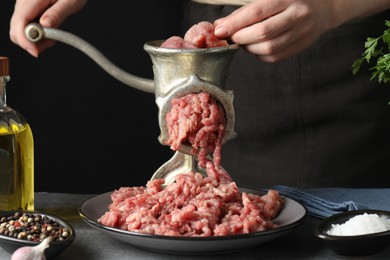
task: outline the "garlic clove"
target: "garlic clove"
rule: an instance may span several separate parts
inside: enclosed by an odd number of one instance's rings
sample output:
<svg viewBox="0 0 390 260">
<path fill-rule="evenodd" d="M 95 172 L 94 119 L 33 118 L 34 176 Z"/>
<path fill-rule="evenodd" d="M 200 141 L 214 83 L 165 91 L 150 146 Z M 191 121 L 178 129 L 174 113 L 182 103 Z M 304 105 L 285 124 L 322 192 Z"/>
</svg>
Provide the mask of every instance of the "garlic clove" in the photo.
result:
<svg viewBox="0 0 390 260">
<path fill-rule="evenodd" d="M 41 243 L 36 246 L 30 247 L 32 246 L 27 246 L 19 248 L 12 254 L 11 259 L 12 260 L 46 260 L 46 258 L 44 254 L 45 249 L 49 247 L 49 244 L 52 239 L 52 237 L 46 237 Z"/>
</svg>

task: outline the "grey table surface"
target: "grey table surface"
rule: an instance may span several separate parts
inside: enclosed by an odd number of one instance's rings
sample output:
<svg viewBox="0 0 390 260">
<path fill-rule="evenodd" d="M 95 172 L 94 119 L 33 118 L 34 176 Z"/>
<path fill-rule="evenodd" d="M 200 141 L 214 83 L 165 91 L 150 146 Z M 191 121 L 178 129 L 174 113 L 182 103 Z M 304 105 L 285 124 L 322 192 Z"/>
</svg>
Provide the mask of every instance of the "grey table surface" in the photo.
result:
<svg viewBox="0 0 390 260">
<path fill-rule="evenodd" d="M 69 221 L 75 229 L 76 233 L 76 237 L 74 241 L 65 251 L 55 258 L 59 260 L 79 259 L 84 260 L 117 259 L 115 260 L 126 259 L 182 259 L 186 260 L 191 259 L 390 259 L 390 247 L 379 254 L 365 257 L 346 257 L 340 256 L 324 246 L 321 240 L 314 236 L 314 229 L 320 220 L 310 217 L 301 225 L 285 235 L 269 242 L 245 249 L 237 252 L 225 254 L 205 255 L 200 256 L 192 255 L 180 255 L 152 252 L 137 248 L 106 235 L 91 227 L 82 220 L 78 212 L 78 207 L 87 199 L 94 196 L 90 194 L 45 193 L 40 192 L 36 193 L 35 204 L 35 209 L 41 211 L 59 216 Z M 0 247 L 0 260 L 10 259 L 11 255 Z"/>
</svg>

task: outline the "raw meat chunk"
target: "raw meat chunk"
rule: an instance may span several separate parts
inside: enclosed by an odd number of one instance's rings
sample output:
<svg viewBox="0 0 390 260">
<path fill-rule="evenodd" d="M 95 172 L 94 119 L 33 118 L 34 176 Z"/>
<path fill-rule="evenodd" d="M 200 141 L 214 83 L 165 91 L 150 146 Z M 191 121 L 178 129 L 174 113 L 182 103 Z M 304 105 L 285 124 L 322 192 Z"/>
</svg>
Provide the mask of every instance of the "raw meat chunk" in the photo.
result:
<svg viewBox="0 0 390 260">
<path fill-rule="evenodd" d="M 226 46 L 229 44 L 226 40 L 218 38 L 214 35 L 214 25 L 209 22 L 203 21 L 199 23 L 192 26 L 185 34 L 184 38 L 177 36 L 173 36 L 167 39 L 160 47 L 167 48 L 179 48 L 183 49 L 202 48 L 210 48 L 215 47 Z"/>
</svg>

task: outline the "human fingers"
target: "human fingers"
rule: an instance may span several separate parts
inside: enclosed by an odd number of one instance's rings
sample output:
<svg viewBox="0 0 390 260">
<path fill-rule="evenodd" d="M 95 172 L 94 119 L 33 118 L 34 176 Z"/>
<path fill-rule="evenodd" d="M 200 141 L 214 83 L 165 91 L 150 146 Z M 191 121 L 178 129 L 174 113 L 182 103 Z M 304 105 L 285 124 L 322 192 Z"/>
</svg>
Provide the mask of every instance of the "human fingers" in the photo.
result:
<svg viewBox="0 0 390 260">
<path fill-rule="evenodd" d="M 320 35 L 313 35 L 309 34 L 302 37 L 291 37 L 286 34 L 283 34 L 269 42 L 266 42 L 248 45 L 245 45 L 243 48 L 250 53 L 255 55 L 257 59 L 264 62 L 273 63 L 290 57 L 302 51 L 310 46 Z M 286 44 L 287 40 L 286 42 L 287 37 L 290 40 L 294 39 L 295 40 Z M 295 33 L 289 32 L 293 34 Z"/>
<path fill-rule="evenodd" d="M 87 1 L 88 0 L 58 0 L 53 2 L 55 3 L 43 13 L 39 20 L 41 25 L 45 27 L 56 27 L 60 26 L 65 19 L 69 16 L 81 10 L 85 5 Z"/>
<path fill-rule="evenodd" d="M 320 35 L 319 30 L 313 28 L 317 28 L 315 20 L 311 11 L 301 6 L 293 5 L 282 12 L 258 23 L 243 29 L 230 36 L 233 42 L 243 45 L 249 52 L 258 56 L 272 57 L 276 57 L 291 45 L 298 41 L 302 41 L 302 39 L 311 39 L 311 43 Z"/>
<path fill-rule="evenodd" d="M 219 19 L 214 22 L 215 26 L 215 35 L 220 38 L 224 38 L 228 37 L 232 35 L 236 32 L 244 28 L 254 24 L 267 18 L 279 13 L 287 7 L 286 1 L 276 0 L 257 0 L 243 6 L 224 18 Z"/>
<path fill-rule="evenodd" d="M 233 42 L 242 45 L 252 44 L 269 40 L 291 29 L 296 21 L 294 19 L 286 10 L 276 15 L 268 18 L 241 29 L 231 35 L 230 38 Z"/>
<path fill-rule="evenodd" d="M 59 27 L 67 17 L 79 11 L 84 7 L 88 0 L 60 0 L 55 2 L 52 6 L 43 13 L 40 19 L 40 24 L 45 27 Z M 38 46 L 39 52 L 43 51 L 54 45 L 55 42 L 52 40 L 44 40 L 40 42 L 39 41 Z"/>
<path fill-rule="evenodd" d="M 35 44 L 30 42 L 24 35 L 24 30 L 27 24 L 33 21 L 38 17 L 41 16 L 40 22 L 43 26 L 52 27 L 58 27 L 65 19 L 69 15 L 78 11 L 86 4 L 87 0 L 58 0 L 60 1 L 52 0 L 41 0 L 37 1 L 23 0 L 17 0 L 10 24 L 10 37 L 13 42 L 29 52 L 33 56 L 37 57 L 39 53 L 53 45 L 55 41 L 45 40 Z"/>
<path fill-rule="evenodd" d="M 286 58 L 301 51 L 309 46 L 324 32 L 329 29 L 329 17 L 331 17 L 331 8 L 326 3 L 308 0 L 285 0 L 290 4 L 284 10 L 268 18 L 237 31 L 230 36 L 231 41 L 239 44 L 249 52 L 253 54 L 259 59 L 264 61 L 273 62 Z"/>
<path fill-rule="evenodd" d="M 49 5 L 49 0 L 34 1 L 24 0 L 17 0 L 14 7 L 14 12 L 11 18 L 10 25 L 10 33 L 9 31 L 11 41 L 18 45 L 30 53 L 31 55 L 36 56 L 38 53 L 38 46 L 35 45 L 27 40 L 24 35 L 24 29 L 28 22 L 33 21 L 36 17 L 40 15 L 45 8 Z"/>
</svg>

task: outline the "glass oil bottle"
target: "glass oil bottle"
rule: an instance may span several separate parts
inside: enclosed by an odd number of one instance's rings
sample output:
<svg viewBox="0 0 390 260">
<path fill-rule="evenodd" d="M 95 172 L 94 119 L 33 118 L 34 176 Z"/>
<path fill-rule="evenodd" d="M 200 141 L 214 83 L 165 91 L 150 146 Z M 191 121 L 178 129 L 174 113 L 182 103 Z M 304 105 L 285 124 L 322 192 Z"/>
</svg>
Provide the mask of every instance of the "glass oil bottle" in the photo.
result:
<svg viewBox="0 0 390 260">
<path fill-rule="evenodd" d="M 21 210 L 34 210 L 34 145 L 32 132 L 29 125 L 22 115 L 7 105 L 6 100 L 6 85 L 10 78 L 9 61 L 8 57 L 0 57 L 0 211 Z"/>
</svg>

